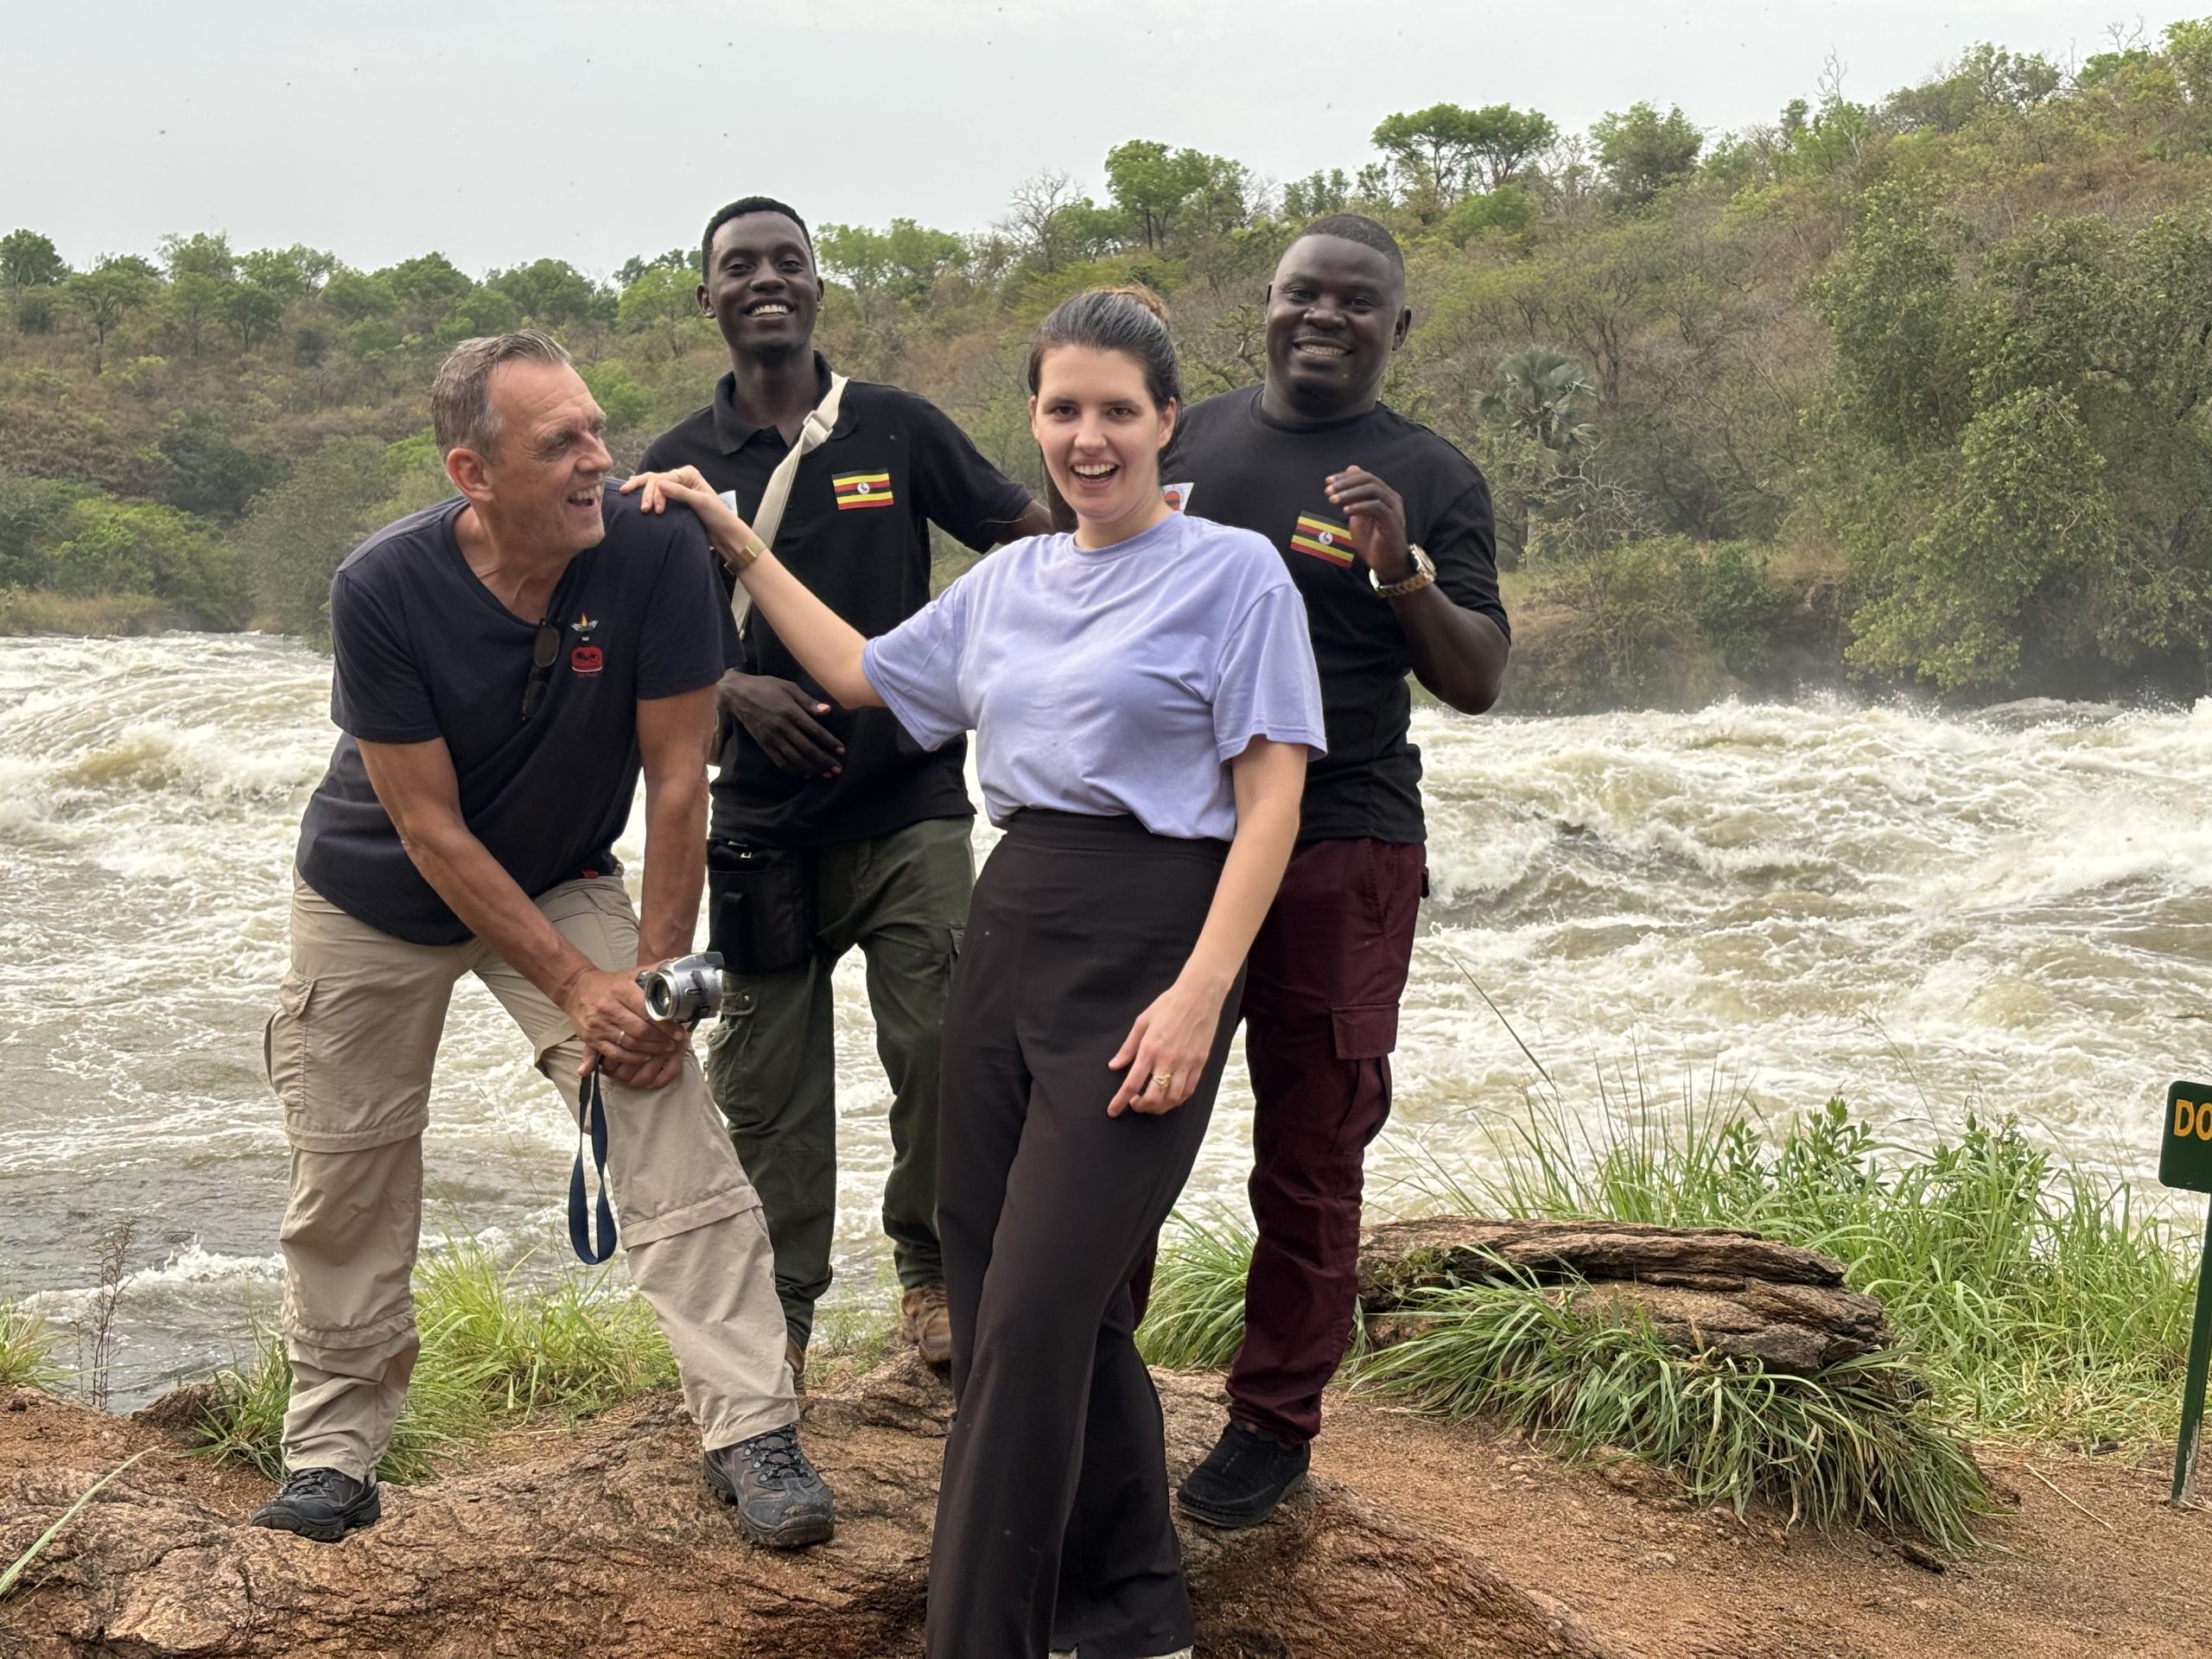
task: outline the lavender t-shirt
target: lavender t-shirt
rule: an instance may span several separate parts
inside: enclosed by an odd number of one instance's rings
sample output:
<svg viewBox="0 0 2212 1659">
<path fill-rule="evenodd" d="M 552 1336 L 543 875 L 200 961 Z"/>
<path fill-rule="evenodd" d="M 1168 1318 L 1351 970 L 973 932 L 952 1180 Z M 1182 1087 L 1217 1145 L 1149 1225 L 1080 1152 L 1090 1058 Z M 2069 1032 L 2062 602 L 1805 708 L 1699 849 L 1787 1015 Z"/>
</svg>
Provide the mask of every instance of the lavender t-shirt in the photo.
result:
<svg viewBox="0 0 2212 1659">
<path fill-rule="evenodd" d="M 1067 534 L 1027 538 L 995 551 L 897 629 L 867 643 L 863 666 L 869 683 L 913 739 L 932 749 L 970 728 L 977 734 L 977 769 L 990 818 L 1001 825 L 1023 807 L 1135 818 L 1162 836 L 1230 840 L 1237 823 L 1228 764 L 1259 736 L 1325 752 L 1320 693 L 1304 605 L 1278 553 L 1260 535 L 1177 512 L 1140 535 L 1106 549 L 1084 550 Z"/>
</svg>

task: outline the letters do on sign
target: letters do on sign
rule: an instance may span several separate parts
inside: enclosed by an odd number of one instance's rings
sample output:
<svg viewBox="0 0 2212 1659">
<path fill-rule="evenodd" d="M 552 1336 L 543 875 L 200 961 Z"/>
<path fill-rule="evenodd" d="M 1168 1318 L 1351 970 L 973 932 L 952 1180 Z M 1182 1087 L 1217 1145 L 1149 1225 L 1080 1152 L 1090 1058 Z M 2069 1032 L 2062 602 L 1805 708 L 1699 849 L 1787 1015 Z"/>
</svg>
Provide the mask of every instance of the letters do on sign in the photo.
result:
<svg viewBox="0 0 2212 1659">
<path fill-rule="evenodd" d="M 2169 1087 L 2158 1179 L 2163 1186 L 2212 1193 L 2212 1084 L 2177 1082 Z"/>
</svg>

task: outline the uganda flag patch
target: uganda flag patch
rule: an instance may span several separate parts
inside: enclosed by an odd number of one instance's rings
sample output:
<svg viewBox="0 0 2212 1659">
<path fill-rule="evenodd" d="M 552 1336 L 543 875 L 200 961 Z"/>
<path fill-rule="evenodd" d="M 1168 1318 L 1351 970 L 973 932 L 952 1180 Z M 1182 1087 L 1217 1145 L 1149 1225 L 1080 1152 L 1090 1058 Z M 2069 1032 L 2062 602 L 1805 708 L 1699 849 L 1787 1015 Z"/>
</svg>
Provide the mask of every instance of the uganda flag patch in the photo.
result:
<svg viewBox="0 0 2212 1659">
<path fill-rule="evenodd" d="M 842 511 L 894 505 L 891 477 L 887 472 L 836 474 L 832 479 L 837 509 Z"/>
<path fill-rule="evenodd" d="M 1349 526 L 1311 513 L 1300 516 L 1289 542 L 1294 550 L 1328 561 L 1342 568 L 1350 568 L 1356 557 L 1351 531 Z"/>
</svg>

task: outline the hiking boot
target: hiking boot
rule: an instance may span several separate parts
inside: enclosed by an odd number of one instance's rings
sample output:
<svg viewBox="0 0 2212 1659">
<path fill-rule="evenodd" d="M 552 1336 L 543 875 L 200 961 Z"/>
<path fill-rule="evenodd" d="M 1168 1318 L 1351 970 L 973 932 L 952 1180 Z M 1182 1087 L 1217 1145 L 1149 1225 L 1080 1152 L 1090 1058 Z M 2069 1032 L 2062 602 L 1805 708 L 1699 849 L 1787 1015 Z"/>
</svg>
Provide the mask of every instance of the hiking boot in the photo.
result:
<svg viewBox="0 0 2212 1659">
<path fill-rule="evenodd" d="M 351 1532 L 373 1525 L 380 1517 L 380 1490 L 375 1482 L 361 1482 L 334 1469 L 321 1467 L 289 1471 L 276 1496 L 251 1514 L 250 1525 L 291 1532 L 317 1542 L 335 1543 Z"/>
<path fill-rule="evenodd" d="M 1178 1503 L 1185 1513 L 1214 1526 L 1231 1529 L 1249 1527 L 1267 1518 L 1284 1497 L 1304 1484 L 1310 1463 L 1310 1450 L 1305 1443 L 1293 1444 L 1251 1427 L 1233 1421 L 1224 1432 L 1212 1452 L 1185 1478 L 1178 1490 Z"/>
<path fill-rule="evenodd" d="M 1168 1655 L 1158 1656 L 1156 1659 L 1193 1659 L 1193 1648 L 1187 1647 Z M 1048 1656 L 1048 1659 L 1078 1659 L 1077 1650 L 1073 1649 L 1065 1650 L 1054 1650 Z"/>
<path fill-rule="evenodd" d="M 804 1377 L 806 1361 L 806 1350 L 795 1339 L 786 1335 L 786 1359 L 791 1376 L 792 1388 L 795 1395 L 804 1393 Z"/>
<path fill-rule="evenodd" d="M 949 1366 L 951 1357 L 951 1337 L 947 1294 L 941 1283 L 909 1287 L 902 1295 L 898 1332 L 902 1339 L 913 1343 L 925 1363 L 937 1367 Z"/>
<path fill-rule="evenodd" d="M 737 1507 L 740 1529 L 752 1542 L 771 1548 L 797 1548 L 829 1541 L 834 1531 L 833 1495 L 798 1444 L 796 1427 L 788 1426 L 705 1453 L 704 1471 L 710 1487 Z"/>
</svg>

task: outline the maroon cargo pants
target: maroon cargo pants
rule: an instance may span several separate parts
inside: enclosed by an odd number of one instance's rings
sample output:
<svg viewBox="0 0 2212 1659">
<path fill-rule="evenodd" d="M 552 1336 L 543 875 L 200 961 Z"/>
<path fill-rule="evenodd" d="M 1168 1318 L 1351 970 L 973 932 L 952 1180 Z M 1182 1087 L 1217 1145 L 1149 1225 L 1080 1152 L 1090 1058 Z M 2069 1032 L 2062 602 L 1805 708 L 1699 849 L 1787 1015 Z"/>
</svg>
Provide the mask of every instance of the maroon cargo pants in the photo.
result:
<svg viewBox="0 0 2212 1659">
<path fill-rule="evenodd" d="M 1425 848 L 1361 839 L 1313 842 L 1298 847 L 1250 954 L 1244 1002 L 1247 1062 L 1255 1095 L 1255 1168 L 1248 1187 L 1258 1233 L 1246 1288 L 1246 1333 L 1227 1382 L 1232 1417 L 1295 1443 L 1309 1440 L 1319 1431 L 1321 1394 L 1348 1349 L 1355 1312 L 1364 1150 L 1389 1116 L 1390 1063 L 1425 878 Z"/>
</svg>

